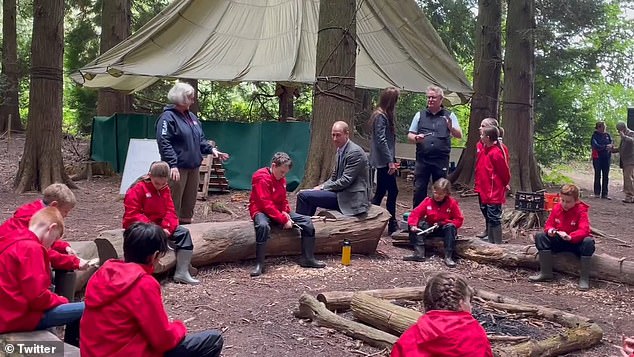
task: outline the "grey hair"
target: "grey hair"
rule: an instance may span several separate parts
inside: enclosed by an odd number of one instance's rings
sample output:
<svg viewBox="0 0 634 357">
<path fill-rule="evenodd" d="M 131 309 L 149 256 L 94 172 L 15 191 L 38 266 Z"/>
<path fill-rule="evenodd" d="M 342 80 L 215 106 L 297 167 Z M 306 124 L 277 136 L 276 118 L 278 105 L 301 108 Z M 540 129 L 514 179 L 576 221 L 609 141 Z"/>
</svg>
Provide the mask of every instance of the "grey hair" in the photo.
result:
<svg viewBox="0 0 634 357">
<path fill-rule="evenodd" d="M 170 103 L 178 105 L 183 105 L 188 103 L 188 97 L 195 95 L 195 90 L 190 84 L 182 82 L 178 82 L 168 91 L 167 98 Z"/>
<path fill-rule="evenodd" d="M 619 121 L 616 125 L 617 130 L 621 131 L 622 130 L 627 128 L 626 122 L 625 124 L 623 121 Z"/>
<path fill-rule="evenodd" d="M 288 154 L 284 152 L 278 152 L 274 154 L 272 158 L 271 163 L 278 167 L 281 166 L 287 166 L 292 169 L 292 160 Z"/>
<path fill-rule="evenodd" d="M 428 91 L 432 91 L 438 95 L 439 95 L 444 98 L 444 93 L 443 89 L 437 86 L 431 85 L 429 86 L 428 86 L 426 90 Z"/>
</svg>

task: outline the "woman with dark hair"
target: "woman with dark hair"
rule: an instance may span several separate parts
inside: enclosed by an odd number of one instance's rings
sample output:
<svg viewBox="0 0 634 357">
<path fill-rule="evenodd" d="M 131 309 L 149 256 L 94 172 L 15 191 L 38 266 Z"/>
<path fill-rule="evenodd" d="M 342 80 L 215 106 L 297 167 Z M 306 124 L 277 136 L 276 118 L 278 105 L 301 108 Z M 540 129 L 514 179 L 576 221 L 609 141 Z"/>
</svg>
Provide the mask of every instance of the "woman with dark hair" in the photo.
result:
<svg viewBox="0 0 634 357">
<path fill-rule="evenodd" d="M 604 122 L 601 121 L 596 123 L 594 132 L 591 139 L 592 155 L 592 159 L 594 171 L 594 194 L 595 198 L 610 199 L 608 195 L 608 189 L 609 173 L 611 162 L 611 155 L 613 147 L 613 142 L 610 134 L 605 131 L 606 127 Z"/>
<path fill-rule="evenodd" d="M 379 105 L 372 114 L 369 122 L 371 129 L 371 147 L 369 161 L 370 165 L 377 170 L 377 183 L 375 195 L 371 201 L 373 205 L 380 205 L 387 191 L 387 198 L 386 207 L 391 216 L 388 226 L 388 231 L 390 234 L 394 232 L 399 228 L 396 219 L 396 202 L 398 194 L 398 190 L 395 173 L 397 168 L 395 156 L 395 145 L 396 141 L 395 126 L 396 116 L 395 109 L 400 93 L 399 89 L 394 87 L 388 87 L 380 94 Z"/>
</svg>

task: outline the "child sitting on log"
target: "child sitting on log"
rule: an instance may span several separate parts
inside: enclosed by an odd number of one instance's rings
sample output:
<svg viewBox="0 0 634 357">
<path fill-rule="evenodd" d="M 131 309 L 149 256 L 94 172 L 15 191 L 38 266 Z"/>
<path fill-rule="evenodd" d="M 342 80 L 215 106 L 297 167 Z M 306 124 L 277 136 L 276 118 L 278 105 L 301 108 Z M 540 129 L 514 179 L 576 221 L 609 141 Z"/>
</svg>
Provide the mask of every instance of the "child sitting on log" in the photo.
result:
<svg viewBox="0 0 634 357">
<path fill-rule="evenodd" d="M 287 153 L 279 152 L 273 155 L 270 167 L 261 168 L 252 175 L 252 189 L 249 202 L 249 209 L 250 215 L 253 220 L 256 236 L 256 266 L 250 274 L 253 277 L 261 275 L 265 271 L 264 262 L 266 251 L 266 243 L 270 236 L 270 226 L 272 222 L 286 230 L 296 228 L 300 231 L 301 239 L 302 256 L 299 262 L 300 266 L 310 268 L 323 268 L 327 265 L 323 262 L 316 260 L 314 256 L 315 236 L 315 229 L 312 222 L 311 217 L 291 212 L 288 202 L 286 190 L 286 181 L 285 177 L 292 167 L 292 161 Z"/>
<path fill-rule="evenodd" d="M 595 242 L 591 236 L 590 223 L 588 215 L 589 206 L 579 199 L 579 188 L 572 184 L 565 184 L 560 191 L 560 202 L 555 205 L 544 226 L 544 231 L 536 234 L 533 239 L 538 250 L 538 255 L 540 266 L 540 273 L 528 278 L 532 281 L 549 281 L 553 279 L 553 253 L 564 252 L 571 252 L 580 257 L 580 271 L 579 290 L 589 290 L 589 278 L 591 262 L 591 257 L 595 250 Z"/>
<path fill-rule="evenodd" d="M 391 352 L 391 357 L 461 356 L 478 357 L 492 357 L 493 353 L 485 331 L 480 324 L 471 314 L 471 302 L 474 292 L 462 277 L 448 272 L 441 272 L 431 278 L 424 289 L 423 301 L 425 312 L 416 323 L 404 332 L 395 344 Z"/>
<path fill-rule="evenodd" d="M 162 161 L 152 162 L 148 174 L 142 177 L 127 190 L 124 200 L 123 228 L 126 229 L 136 222 L 153 222 L 161 227 L 174 247 L 176 255 L 176 269 L 173 277 L 174 282 L 195 285 L 201 283 L 190 275 L 190 265 L 193 254 L 193 243 L 189 230 L 179 224 L 168 181 L 170 170 L 169 165 Z"/>
<path fill-rule="evenodd" d="M 76 199 L 74 194 L 66 185 L 59 183 L 54 183 L 45 188 L 43 192 L 43 198 L 24 205 L 18 208 L 11 217 L 0 226 L 0 232 L 8 232 L 23 229 L 28 229 L 29 222 L 35 213 L 46 207 L 56 207 L 64 219 L 76 205 Z M 78 258 L 68 242 L 58 239 L 48 251 L 49 260 L 52 268 L 57 270 L 56 275 L 57 280 L 60 281 L 61 276 L 64 272 L 84 269 L 88 267 L 88 263 L 85 259 Z M 66 280 L 65 285 L 69 286 L 74 285 L 74 277 L 69 274 L 62 280 Z"/>
<path fill-rule="evenodd" d="M 85 299 L 86 309 L 81 321 L 81 357 L 132 356 L 195 356 L 216 357 L 220 355 L 223 343 L 220 331 L 210 330 L 186 336 L 187 329 L 181 321 L 169 322 L 162 300 L 160 285 L 152 275 L 155 263 L 167 252 L 167 237 L 164 229 L 153 223 L 138 222 L 129 226 L 123 233 L 123 247 L 124 261 L 111 259 L 104 263 L 87 284 Z"/>
<path fill-rule="evenodd" d="M 63 217 L 58 209 L 54 207 L 47 207 L 34 214 L 29 223 L 28 228 L 0 232 L 0 333 L 17 332 L 41 330 L 56 326 L 66 325 L 64 342 L 75 346 L 79 346 L 79 321 L 84 310 L 84 303 L 68 303 L 68 299 L 50 291 L 51 275 L 48 251 L 55 241 L 63 235 L 64 227 Z"/>
<path fill-rule="evenodd" d="M 434 183 L 432 187 L 433 191 L 433 197 L 426 197 L 422 203 L 411 212 L 408 219 L 409 233 L 409 240 L 415 250 L 413 255 L 404 257 L 403 260 L 421 262 L 425 260 L 425 245 L 424 238 L 432 236 L 438 236 L 443 237 L 445 254 L 444 262 L 446 266 L 451 267 L 456 266 L 453 256 L 455 248 L 455 242 L 457 235 L 457 229 L 463 225 L 464 218 L 456 200 L 450 196 L 451 192 L 451 183 L 446 178 L 441 178 Z"/>
</svg>

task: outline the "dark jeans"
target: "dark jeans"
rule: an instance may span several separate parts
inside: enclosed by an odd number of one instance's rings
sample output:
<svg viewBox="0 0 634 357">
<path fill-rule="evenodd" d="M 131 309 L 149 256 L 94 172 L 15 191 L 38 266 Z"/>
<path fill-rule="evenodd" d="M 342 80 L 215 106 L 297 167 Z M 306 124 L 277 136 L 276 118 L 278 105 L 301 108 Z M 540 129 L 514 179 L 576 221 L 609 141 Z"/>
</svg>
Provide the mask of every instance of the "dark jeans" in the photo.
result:
<svg viewBox="0 0 634 357">
<path fill-rule="evenodd" d="M 396 204 L 398 193 L 398 189 L 396 181 L 396 174 L 388 174 L 389 167 L 385 167 L 383 168 L 377 168 L 377 185 L 375 194 L 371 202 L 375 205 L 380 205 L 386 193 L 387 195 L 386 208 L 394 221 L 396 218 Z"/>
<path fill-rule="evenodd" d="M 266 242 L 270 237 L 270 231 L 271 219 L 265 213 L 257 213 L 254 218 L 254 226 L 256 234 L 256 242 L 261 243 Z M 307 216 L 291 212 L 290 215 L 291 219 L 300 227 L 301 237 L 313 237 L 315 234 L 315 230 L 311 218 Z"/>
<path fill-rule="evenodd" d="M 306 190 L 300 192 L 297 194 L 296 209 L 297 214 L 308 216 L 310 217 L 315 215 L 317 208 L 323 208 L 331 210 L 340 210 L 338 205 L 337 196 L 335 192 L 324 190 Z"/>
<path fill-rule="evenodd" d="M 485 219 L 485 227 L 488 227 L 488 218 L 487 211 L 488 213 L 487 206 L 488 205 L 483 204 L 481 199 L 480 194 L 478 194 L 478 198 L 479 208 L 482 214 Z"/>
<path fill-rule="evenodd" d="M 220 356 L 224 341 L 219 331 L 213 330 L 206 331 L 192 334 L 187 334 L 183 340 L 173 349 L 164 354 L 165 357 L 216 357 Z"/>
<path fill-rule="evenodd" d="M 485 217 L 486 222 L 487 226 L 496 227 L 501 225 L 502 221 L 502 204 L 484 204 L 480 203 L 480 207 L 481 211 Z"/>
<path fill-rule="evenodd" d="M 174 232 L 169 238 L 171 244 L 175 250 L 193 250 L 193 244 L 192 240 L 191 235 L 188 229 L 180 225 L 179 225 Z"/>
<path fill-rule="evenodd" d="M 594 192 L 595 196 L 607 197 L 608 195 L 609 171 L 610 170 L 611 158 L 610 157 L 606 158 L 593 159 L 594 177 Z"/>
<path fill-rule="evenodd" d="M 541 232 L 535 235 L 535 244 L 538 251 L 546 250 L 550 250 L 554 253 L 563 252 L 571 252 L 578 256 L 592 256 L 595 250 L 595 244 L 594 239 L 587 237 L 580 243 L 574 244 L 564 240 L 557 235 L 550 237 L 545 232 Z"/>
<path fill-rule="evenodd" d="M 445 252 L 449 252 L 453 253 L 455 249 L 455 243 L 457 235 L 457 229 L 454 224 L 449 224 L 441 225 L 429 234 L 418 235 L 414 232 L 409 231 L 409 240 L 412 245 L 424 245 L 424 239 L 428 237 L 442 237 L 443 239 Z M 430 227 L 425 221 L 421 221 L 418 226 L 421 229 L 426 229 Z"/>
<path fill-rule="evenodd" d="M 417 161 L 415 168 L 414 190 L 413 201 L 413 207 L 417 207 L 427 196 L 427 189 L 431 176 L 432 183 L 441 178 L 446 178 L 447 174 L 447 169 L 449 161 L 448 156 L 446 160 L 442 159 L 436 163 L 422 162 Z"/>
</svg>

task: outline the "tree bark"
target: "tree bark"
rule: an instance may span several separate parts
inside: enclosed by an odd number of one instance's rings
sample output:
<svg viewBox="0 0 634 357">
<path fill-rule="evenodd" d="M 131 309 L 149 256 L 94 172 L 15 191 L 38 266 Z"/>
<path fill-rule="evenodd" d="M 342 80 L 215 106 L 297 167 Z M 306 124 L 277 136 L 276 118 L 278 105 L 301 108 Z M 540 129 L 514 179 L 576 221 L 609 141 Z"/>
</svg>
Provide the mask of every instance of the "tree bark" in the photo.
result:
<svg viewBox="0 0 634 357">
<path fill-rule="evenodd" d="M 535 21 L 534 0 L 509 0 L 508 5 L 506 32 L 506 49 L 504 71 L 503 111 L 502 116 L 506 133 L 505 142 L 509 149 L 511 174 L 511 186 L 514 191 L 536 191 L 544 187 L 537 168 L 533 145 L 534 121 L 534 70 L 535 66 L 534 39 Z"/>
<path fill-rule="evenodd" d="M 190 107 L 189 110 L 199 116 L 200 112 L 199 100 L 198 93 L 198 80 L 194 79 L 183 79 L 182 81 L 187 83 L 191 85 L 194 88 L 195 92 L 195 96 L 196 100 L 194 102 Z"/>
<path fill-rule="evenodd" d="M 423 299 L 424 287 L 404 287 L 402 288 L 380 289 L 355 292 L 349 291 L 333 291 L 321 293 L 317 295 L 317 300 L 325 304 L 325 305 L 329 310 L 341 312 L 348 310 L 352 301 L 353 297 L 356 293 L 362 293 L 377 298 L 393 300 L 413 300 L 415 301 Z"/>
<path fill-rule="evenodd" d="M 72 187 L 76 187 L 68 177 L 64 170 L 61 148 L 62 132 L 62 93 L 63 89 L 62 68 L 64 37 L 63 25 L 64 21 L 64 0 L 35 0 L 33 4 L 34 13 L 33 18 L 33 29 L 31 55 L 32 65 L 31 70 L 29 116 L 24 150 L 15 181 L 16 192 L 25 192 L 31 190 L 41 190 L 54 182 L 63 182 Z"/>
<path fill-rule="evenodd" d="M 327 309 L 324 305 L 314 298 L 306 293 L 303 293 L 299 300 L 299 310 L 295 312 L 295 316 L 299 318 L 310 319 L 316 322 L 317 325 L 335 329 L 353 338 L 361 340 L 374 347 L 391 349 L 393 345 L 397 341 L 398 337 L 363 324 L 341 317 Z"/>
<path fill-rule="evenodd" d="M 101 54 L 118 44 L 130 36 L 131 6 L 130 0 L 108 0 L 102 2 L 102 25 L 100 49 Z M 132 111 L 132 96 L 123 93 L 110 88 L 99 89 L 97 103 L 97 116 L 110 116 L 116 113 L 127 113 Z"/>
<path fill-rule="evenodd" d="M 501 14 L 502 8 L 500 0 L 478 0 L 478 13 L 475 37 L 474 75 L 474 94 L 472 98 L 468 135 L 466 146 L 455 170 L 451 177 L 453 182 L 460 185 L 469 187 L 473 186 L 476 152 L 476 144 L 480 140 L 479 129 L 481 121 L 485 118 L 490 117 L 498 119 L 499 96 L 502 61 L 501 44 Z"/>
<path fill-rule="evenodd" d="M 374 297 L 364 293 L 354 293 L 350 306 L 354 317 L 358 320 L 388 333 L 399 336 L 422 316 L 421 312 L 411 309 L 398 306 L 380 298 Z"/>
<path fill-rule="evenodd" d="M 352 135 L 354 126 L 353 120 L 355 107 L 354 94 L 356 59 L 356 0 L 351 0 L 320 0 L 319 25 L 316 57 L 316 76 L 317 82 L 314 89 L 314 110 L 311 125 L 311 139 L 304 177 L 300 188 L 312 187 L 326 180 L 331 174 L 335 149 L 331 140 L 331 129 L 334 122 L 340 120 L 347 121 Z"/>
<path fill-rule="evenodd" d="M 0 98 L 0 134 L 6 132 L 9 128 L 9 120 L 11 120 L 10 127 L 12 131 L 24 131 L 20 119 L 18 97 L 19 99 L 19 77 L 17 47 L 17 38 L 16 17 L 17 13 L 16 6 L 16 0 L 4 0 L 3 5 L 3 16 L 2 37 L 3 41 L 2 48 L 2 78 L 0 78 L 0 87 L 1 91 Z"/>
<path fill-rule="evenodd" d="M 232 222 L 216 222 L 192 224 L 186 226 L 190 231 L 194 245 L 192 264 L 196 267 L 225 262 L 232 262 L 255 258 L 255 233 L 252 221 L 234 221 Z M 341 245 L 344 239 L 351 241 L 353 254 L 371 254 L 375 252 L 378 242 L 384 231 L 390 216 L 386 209 L 373 205 L 365 218 L 351 217 L 334 220 L 314 220 L 316 234 L 315 253 L 322 254 L 337 254 L 341 252 Z M 276 256 L 299 255 L 301 251 L 299 235 L 296 230 L 284 230 L 273 227 L 271 234 L 271 238 L 267 243 L 267 256 Z M 120 257 L 123 255 L 123 245 L 122 230 L 101 231 L 98 237 L 110 240 Z M 175 254 L 171 251 L 156 264 L 155 273 L 161 273 L 172 269 L 175 265 Z"/>
<path fill-rule="evenodd" d="M 289 118 L 294 118 L 294 95 L 296 88 L 288 86 L 283 85 L 279 83 L 276 83 L 276 89 L 275 93 L 279 100 L 279 117 L 281 121 L 285 121 Z"/>
</svg>

